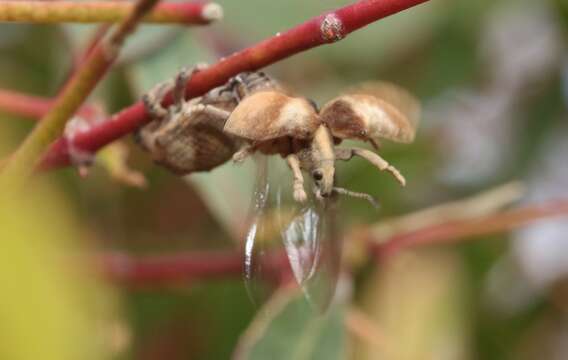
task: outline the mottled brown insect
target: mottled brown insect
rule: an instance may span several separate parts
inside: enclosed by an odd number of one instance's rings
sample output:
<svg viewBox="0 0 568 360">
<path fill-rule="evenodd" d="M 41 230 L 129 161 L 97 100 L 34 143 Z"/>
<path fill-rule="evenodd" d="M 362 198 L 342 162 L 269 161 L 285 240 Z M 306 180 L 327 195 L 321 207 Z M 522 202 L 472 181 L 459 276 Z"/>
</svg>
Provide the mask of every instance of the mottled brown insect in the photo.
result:
<svg viewBox="0 0 568 360">
<path fill-rule="evenodd" d="M 335 186 L 335 160 L 349 160 L 354 156 L 362 157 L 379 169 L 388 171 L 404 186 L 405 180 L 398 170 L 374 152 L 360 148 L 335 148 L 344 138 L 371 142 L 376 147 L 380 138 L 407 143 L 414 139 L 420 108 L 418 101 L 402 88 L 388 83 L 374 82 L 355 87 L 327 103 L 319 112 L 315 105 L 303 98 L 293 97 L 276 87 L 262 89 L 243 99 L 233 110 L 223 128 L 226 133 L 246 140 L 246 144 L 232 157 L 237 161 L 241 161 L 250 154 L 259 151 L 265 154 L 279 154 L 285 158 L 294 175 L 294 198 L 301 203 L 307 199 L 302 170 L 309 172 L 314 180 L 317 197 L 327 197 L 334 192 L 372 200 L 368 195 L 349 191 Z"/>
<path fill-rule="evenodd" d="M 231 158 L 238 162 L 257 151 L 267 155 L 279 154 L 285 158 L 293 174 L 294 198 L 301 203 L 307 199 L 302 170 L 309 172 L 314 180 L 317 197 L 326 197 L 334 192 L 373 200 L 368 195 L 349 191 L 335 186 L 335 160 L 349 160 L 354 156 L 362 157 L 379 169 L 388 171 L 404 186 L 405 180 L 398 170 L 374 152 L 360 148 L 336 148 L 343 139 L 353 139 L 371 142 L 376 148 L 380 138 L 407 143 L 414 139 L 420 108 L 418 101 L 403 89 L 393 84 L 378 82 L 367 83 L 350 89 L 327 103 L 320 112 L 314 103 L 302 97 L 295 97 L 263 73 L 257 72 L 242 73 L 200 97 L 184 101 L 185 82 L 199 67 L 189 71 L 182 71 L 172 83 L 161 84 L 142 98 L 147 109 L 154 120 L 139 130 L 137 137 L 144 148 L 150 152 L 154 160 L 178 174 L 186 174 L 196 171 L 207 171 L 224 163 Z M 165 93 L 173 88 L 174 104 L 166 109 L 160 105 Z"/>
<path fill-rule="evenodd" d="M 198 171 L 208 171 L 228 161 L 239 148 L 243 146 L 243 139 L 223 131 L 226 120 L 242 98 L 255 91 L 268 87 L 272 87 L 271 80 L 262 73 L 249 73 L 240 75 L 231 79 L 225 84 L 210 91 L 205 95 L 185 101 L 185 85 L 189 77 L 203 67 L 199 66 L 191 70 L 180 72 L 174 81 L 160 84 L 143 97 L 143 101 L 152 121 L 136 132 L 136 139 L 151 155 L 154 161 L 164 166 L 176 174 L 183 175 Z M 167 108 L 162 107 L 161 103 L 166 93 L 173 89 L 174 103 Z"/>
<path fill-rule="evenodd" d="M 334 194 L 344 194 L 374 201 L 369 195 L 340 188 L 335 185 L 335 161 L 360 156 L 381 170 L 389 171 L 403 186 L 406 180 L 397 170 L 377 154 L 367 149 L 335 147 L 344 139 L 368 141 L 377 148 L 380 137 L 399 142 L 411 142 L 414 138 L 419 115 L 419 104 L 410 94 L 395 85 L 377 82 L 365 84 L 349 90 L 329 102 L 319 111 L 314 103 L 304 98 L 294 96 L 262 73 L 242 73 L 201 97 L 187 101 L 183 100 L 185 84 L 194 71 L 181 73 L 173 84 L 163 85 L 144 97 L 144 104 L 154 120 L 139 131 L 140 142 L 152 155 L 155 160 L 179 174 L 209 170 L 232 158 L 238 163 L 257 151 L 266 155 L 278 154 L 285 158 L 293 174 L 293 195 L 296 202 L 307 203 L 279 230 L 295 277 L 309 300 L 324 309 L 330 303 L 339 271 L 341 255 L 341 242 L 333 223 Z M 256 271 L 261 270 L 267 242 L 265 215 L 271 195 L 266 176 L 266 166 L 260 166 L 257 185 L 253 195 L 253 216 L 244 244 L 244 268 L 247 281 L 254 280 Z M 308 172 L 313 179 L 315 196 L 319 201 L 308 201 L 302 171 Z M 174 88 L 174 104 L 166 110 L 159 105 L 166 90 Z"/>
</svg>

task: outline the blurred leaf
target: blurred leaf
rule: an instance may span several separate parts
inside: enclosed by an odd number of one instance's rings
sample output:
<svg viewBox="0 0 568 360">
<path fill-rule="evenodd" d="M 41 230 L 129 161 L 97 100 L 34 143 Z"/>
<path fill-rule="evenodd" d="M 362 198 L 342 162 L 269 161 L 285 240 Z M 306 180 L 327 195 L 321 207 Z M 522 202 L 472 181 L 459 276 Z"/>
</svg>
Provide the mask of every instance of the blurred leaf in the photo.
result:
<svg viewBox="0 0 568 360">
<path fill-rule="evenodd" d="M 315 314 L 313 309 L 305 300 L 301 292 L 296 289 L 285 288 L 277 292 L 269 302 L 261 310 L 240 341 L 235 354 L 235 360 L 262 360 L 268 359 L 275 360 L 324 360 L 344 359 L 346 352 L 346 342 L 344 330 L 344 306 L 336 304 L 331 306 L 326 314 L 320 315 Z"/>
<path fill-rule="evenodd" d="M 90 262 L 80 261 L 80 238 L 59 197 L 48 191 L 38 191 L 39 186 L 34 182 L 34 188 L 16 197 L 5 192 L 0 195 L 0 239 L 2 243 L 0 254 L 0 283 L 2 287 L 0 304 L 0 359 L 25 360 L 106 359 L 111 352 L 122 350 L 125 345 L 123 341 L 114 337 L 113 329 L 117 323 L 112 317 L 112 299 L 107 289 L 97 282 L 89 270 Z"/>
<path fill-rule="evenodd" d="M 220 223 L 224 226 L 226 231 L 234 236 L 242 234 L 244 229 L 243 225 L 247 223 L 249 214 L 249 206 L 251 201 L 255 179 L 254 165 L 252 161 L 247 161 L 241 167 L 230 162 L 210 172 L 204 173 L 198 173 L 185 177 L 185 180 L 195 186 L 197 191 L 201 194 L 209 209 L 215 216 Z"/>
<path fill-rule="evenodd" d="M 239 336 L 246 328 L 254 314 L 254 309 L 246 293 L 243 282 L 238 280 L 224 281 L 191 282 L 190 287 L 174 289 L 160 288 L 156 291 L 139 291 L 129 293 L 127 299 L 128 304 L 127 313 L 135 334 L 135 338 L 131 358 L 158 359 L 226 360 L 230 358 L 231 353 L 237 342 Z M 227 299 L 230 299 L 231 306 L 227 306 Z M 148 354 L 155 354 L 154 358 Z"/>
<path fill-rule="evenodd" d="M 382 331 L 387 356 L 381 358 L 387 360 L 467 359 L 471 358 L 469 343 L 468 318 L 465 303 L 464 273 L 457 257 L 450 253 L 444 253 L 432 250 L 413 253 L 402 253 L 393 258 L 388 259 L 381 272 L 376 271 L 368 280 L 366 288 L 363 293 L 361 307 Z M 366 342 L 358 342 L 354 348 L 355 359 L 376 359 L 376 345 Z"/>
<path fill-rule="evenodd" d="M 212 59 L 212 54 L 206 49 L 201 46 L 189 32 L 181 32 L 171 39 L 167 41 L 167 45 L 159 51 L 143 58 L 139 61 L 133 64 L 127 70 L 134 85 L 135 91 L 140 95 L 149 90 L 156 84 L 169 80 L 175 77 L 182 67 L 190 68 L 197 63 L 210 62 Z"/>
</svg>

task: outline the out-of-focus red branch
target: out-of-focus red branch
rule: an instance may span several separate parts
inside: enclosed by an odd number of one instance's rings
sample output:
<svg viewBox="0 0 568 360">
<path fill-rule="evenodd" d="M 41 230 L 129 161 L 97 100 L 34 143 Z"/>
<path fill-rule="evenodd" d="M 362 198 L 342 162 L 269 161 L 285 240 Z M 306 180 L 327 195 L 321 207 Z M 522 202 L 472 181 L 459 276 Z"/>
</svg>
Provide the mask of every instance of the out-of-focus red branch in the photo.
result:
<svg viewBox="0 0 568 360">
<path fill-rule="evenodd" d="M 101 255 L 98 259 L 102 272 L 112 281 L 128 285 L 141 286 L 150 286 L 187 281 L 234 277 L 241 276 L 243 258 L 240 252 L 213 253 L 198 253 L 136 257 L 121 253 L 109 253 Z M 568 216 L 568 199 L 537 205 L 530 205 L 469 220 L 460 220 L 422 228 L 414 231 L 394 235 L 385 242 L 380 244 L 373 238 L 371 233 L 366 234 L 368 251 L 380 258 L 391 256 L 400 250 L 416 246 L 452 243 L 477 236 L 493 234 L 527 225 L 539 220 L 561 216 Z M 282 275 L 290 269 L 286 257 L 282 252 L 267 260 L 264 267 L 267 272 L 277 276 Z"/>
<path fill-rule="evenodd" d="M 60 23 L 65 22 L 82 23 L 117 22 L 125 18 L 132 10 L 134 6 L 134 1 L 90 1 L 84 2 L 62 1 L 27 1 L 0 1 L 0 22 Z M 222 18 L 222 9 L 218 4 L 199 1 L 191 2 L 173 2 L 160 4 L 145 16 L 141 21 L 153 23 L 176 23 L 196 25 L 207 24 Z"/>
<path fill-rule="evenodd" d="M 317 46 L 338 41 L 350 33 L 375 21 L 422 3 L 429 0 L 363 0 L 316 17 L 285 32 L 280 33 L 257 44 L 234 54 L 222 60 L 208 68 L 196 74 L 187 84 L 187 91 L 188 97 L 194 97 L 202 94 L 216 86 L 223 84 L 232 76 L 244 71 L 256 70 L 298 53 Z M 72 145 L 67 138 L 61 138 L 52 145 L 41 164 L 41 169 L 47 169 L 69 165 L 70 161 L 69 152 L 70 148 L 92 153 L 109 143 L 131 132 L 146 122 L 148 118 L 142 103 L 138 102 L 123 110 L 104 122 L 95 125 L 88 130 L 73 136 Z M 171 93 L 163 100 L 166 106 L 171 103 Z"/>
<path fill-rule="evenodd" d="M 487 235 L 506 231 L 523 226 L 543 219 L 561 216 L 568 217 L 568 199 L 564 199 L 536 205 L 531 205 L 469 220 L 454 221 L 427 227 L 409 232 L 396 234 L 383 243 L 373 242 L 372 234 L 367 234 L 370 238 L 371 250 L 380 257 L 391 256 L 401 250 L 416 246 L 448 243 L 460 241 L 478 236 Z"/>
<path fill-rule="evenodd" d="M 172 255 L 162 255 L 134 257 L 123 253 L 113 252 L 100 255 L 97 259 L 98 264 L 103 274 L 111 281 L 130 286 L 136 287 L 161 285 L 199 280 L 238 277 L 242 277 L 243 259 L 241 252 L 234 251 L 232 252 L 201 252 L 179 253 Z M 265 270 L 277 276 L 282 270 L 288 269 L 285 256 L 278 254 L 268 260 Z"/>
<path fill-rule="evenodd" d="M 8 113 L 13 115 L 26 117 L 34 120 L 38 120 L 47 114 L 54 102 L 54 100 L 42 97 L 25 94 L 19 92 L 8 90 L 0 89 L 0 112 Z M 97 113 L 101 112 L 87 105 L 86 106 L 81 107 L 78 113 L 82 116 L 89 117 L 96 112 Z"/>
<path fill-rule="evenodd" d="M 27 95 L 12 91 L 0 89 L 0 111 L 16 115 L 36 119 L 45 115 L 53 104 L 52 100 L 30 95 Z"/>
</svg>

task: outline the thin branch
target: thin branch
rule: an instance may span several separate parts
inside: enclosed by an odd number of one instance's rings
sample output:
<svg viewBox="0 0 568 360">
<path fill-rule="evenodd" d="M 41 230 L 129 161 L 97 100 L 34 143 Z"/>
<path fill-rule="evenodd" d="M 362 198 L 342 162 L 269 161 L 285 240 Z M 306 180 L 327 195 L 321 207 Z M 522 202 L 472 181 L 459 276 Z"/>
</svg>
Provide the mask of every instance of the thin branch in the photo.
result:
<svg viewBox="0 0 568 360">
<path fill-rule="evenodd" d="M 0 22 L 53 23 L 85 23 L 118 22 L 126 18 L 135 6 L 133 1 L 93 1 L 81 2 L 59 1 L 1 1 L 0 6 Z M 207 24 L 222 18 L 223 14 L 222 9 L 217 3 L 193 2 L 173 2 L 160 4 L 140 20 L 144 22 L 153 23 L 176 23 L 196 25 Z"/>
<path fill-rule="evenodd" d="M 183 282 L 233 277 L 237 278 L 242 276 L 243 258 L 241 252 L 199 252 L 177 253 L 173 255 L 135 256 L 117 252 L 105 253 L 97 256 L 97 263 L 104 276 L 114 282 L 136 287 L 162 285 Z M 280 256 L 275 256 L 267 262 L 266 272 L 278 273 L 283 269 L 287 269 L 284 262 L 287 258 Z"/>
<path fill-rule="evenodd" d="M 316 17 L 287 31 L 269 38 L 253 46 L 236 53 L 224 59 L 193 76 L 187 84 L 187 91 L 188 97 L 194 97 L 202 94 L 216 86 L 223 84 L 231 77 L 243 71 L 253 71 L 314 47 L 343 39 L 346 35 L 375 21 L 422 3 L 429 0 L 362 0 L 334 11 Z M 71 139 L 61 138 L 53 144 L 43 160 L 41 168 L 46 169 L 69 165 L 70 159 L 69 148 L 80 149 L 84 152 L 93 153 L 107 144 L 131 132 L 149 120 L 142 103 L 138 102 L 116 114 L 108 120 L 95 125 L 87 131 L 78 134 Z M 171 94 L 164 99 L 164 106 L 171 103 Z"/>
<path fill-rule="evenodd" d="M 2 112 L 34 119 L 42 117 L 47 113 L 53 104 L 53 100 L 20 93 L 13 91 L 0 89 L 0 111 Z"/>
<path fill-rule="evenodd" d="M 102 79 L 117 57 L 120 49 L 126 38 L 136 27 L 140 19 L 160 0 L 139 0 L 128 17 L 121 22 L 113 33 L 109 37 L 102 40 L 91 52 L 82 67 L 72 76 L 59 95 L 49 112 L 24 141 L 2 169 L 2 180 L 11 185 L 19 182 L 30 174 L 40 158 L 51 142 L 61 135 L 66 123 L 79 108 L 98 83 Z"/>
<path fill-rule="evenodd" d="M 32 120 L 38 120 L 45 116 L 50 110 L 54 103 L 53 99 L 30 95 L 10 90 L 0 89 L 0 112 L 28 118 Z M 96 110 L 87 105 L 81 107 L 78 114 L 84 116 L 89 116 Z"/>
<path fill-rule="evenodd" d="M 75 53 L 73 57 L 73 66 L 69 69 L 69 73 L 68 77 L 75 73 L 88 58 L 89 55 L 104 38 L 108 34 L 112 27 L 112 24 L 106 24 L 100 25 L 94 30 L 89 39 L 85 47 L 82 51 Z"/>
<path fill-rule="evenodd" d="M 394 235 L 388 240 L 378 242 L 371 232 L 367 234 L 371 250 L 380 257 L 391 256 L 401 250 L 412 247 L 427 245 L 450 243 L 485 235 L 489 235 L 510 230 L 527 225 L 540 220 L 558 217 L 568 217 L 568 198 L 535 205 L 529 205 L 515 209 L 467 220 L 452 221 Z"/>
<path fill-rule="evenodd" d="M 127 285 L 142 286 L 152 286 L 180 282 L 241 276 L 243 259 L 241 252 L 209 253 L 190 252 L 181 254 L 138 257 L 122 253 L 106 253 L 98 256 L 98 263 L 102 272 L 112 281 Z M 568 199 L 537 205 L 530 205 L 512 210 L 468 220 L 455 221 L 426 227 L 418 230 L 403 233 L 393 236 L 385 243 L 378 243 L 370 231 L 366 234 L 367 254 L 373 254 L 381 258 L 391 256 L 400 250 L 416 246 L 449 243 L 483 235 L 489 235 L 528 225 L 537 221 L 562 216 L 568 217 Z M 264 269 L 270 274 L 284 276 L 289 269 L 287 257 L 283 254 L 275 254 L 264 263 Z"/>
<path fill-rule="evenodd" d="M 383 220 L 371 226 L 370 231 L 377 241 L 388 241 L 388 239 L 398 234 L 426 228 L 431 226 L 458 220 L 469 220 L 496 213 L 508 206 L 521 199 L 525 192 L 525 186 L 521 182 L 515 181 L 482 192 L 473 196 L 437 205 L 401 216 Z"/>
</svg>

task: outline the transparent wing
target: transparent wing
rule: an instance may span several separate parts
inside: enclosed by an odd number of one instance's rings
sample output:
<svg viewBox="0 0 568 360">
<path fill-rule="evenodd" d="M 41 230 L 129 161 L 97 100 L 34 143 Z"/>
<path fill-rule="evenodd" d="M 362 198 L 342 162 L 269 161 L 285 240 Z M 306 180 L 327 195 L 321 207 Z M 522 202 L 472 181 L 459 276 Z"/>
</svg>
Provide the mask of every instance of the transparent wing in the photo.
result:
<svg viewBox="0 0 568 360">
<path fill-rule="evenodd" d="M 339 273 L 341 261 L 342 245 L 335 218 L 336 199 L 315 200 L 312 196 L 307 205 L 301 209 L 297 215 L 285 226 L 282 232 L 282 237 L 290 265 L 297 283 L 301 286 L 308 301 L 319 311 L 325 311 L 329 305 L 333 297 Z"/>
<path fill-rule="evenodd" d="M 244 277 L 247 290 L 253 302 L 259 304 L 265 300 L 271 291 L 270 284 L 275 284 L 280 277 L 291 270 L 293 278 L 302 289 L 309 303 L 317 310 L 323 312 L 329 305 L 334 293 L 340 266 L 341 244 L 334 217 L 335 213 L 335 199 L 317 200 L 312 194 L 304 206 L 300 206 L 291 196 L 292 178 L 282 159 L 268 159 L 260 154 L 257 158 L 257 171 L 249 222 L 244 243 Z"/>
<path fill-rule="evenodd" d="M 243 273 L 245 281 L 245 285 L 250 298 L 257 304 L 262 300 L 263 285 L 260 278 L 263 271 L 265 254 L 267 250 L 267 233 L 265 215 L 265 211 L 268 205 L 268 198 L 270 191 L 267 175 L 267 168 L 268 164 L 266 158 L 257 156 L 255 159 L 257 167 L 256 174 L 256 183 L 254 187 L 249 218 L 248 230 L 245 235 L 244 246 L 244 256 Z"/>
<path fill-rule="evenodd" d="M 266 300 L 271 291 L 271 285 L 278 283 L 282 265 L 286 265 L 280 239 L 280 233 L 283 226 L 290 218 L 290 206 L 283 204 L 283 186 L 276 179 L 284 177 L 272 161 L 262 155 L 256 155 L 255 159 L 257 167 L 256 174 L 256 182 L 254 186 L 250 212 L 244 242 L 244 256 L 243 273 L 247 290 L 252 301 L 258 305 Z"/>
</svg>

